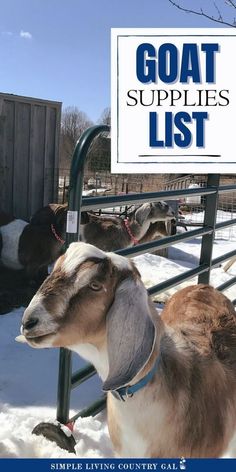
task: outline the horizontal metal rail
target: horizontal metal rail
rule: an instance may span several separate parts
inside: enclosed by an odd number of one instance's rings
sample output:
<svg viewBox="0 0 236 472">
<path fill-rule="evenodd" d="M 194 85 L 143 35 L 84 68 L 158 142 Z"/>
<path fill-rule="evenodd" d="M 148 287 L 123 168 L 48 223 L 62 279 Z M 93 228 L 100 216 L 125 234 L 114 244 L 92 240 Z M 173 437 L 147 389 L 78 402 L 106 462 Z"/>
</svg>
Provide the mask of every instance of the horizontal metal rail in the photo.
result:
<svg viewBox="0 0 236 472">
<path fill-rule="evenodd" d="M 194 222 L 186 221 L 185 223 L 185 220 L 180 220 L 182 221 L 177 221 L 176 226 L 183 227 L 199 227 L 203 226 L 203 221 L 201 222 Z"/>
<path fill-rule="evenodd" d="M 153 192 L 149 192 L 141 194 L 134 194 L 118 195 L 95 197 L 83 197 L 81 209 L 84 211 L 88 211 L 93 209 L 97 209 L 102 207 L 107 208 L 114 205 L 118 206 L 123 205 L 131 205 L 135 203 L 139 203 L 156 202 L 162 200 L 171 200 L 192 195 L 201 196 L 205 196 L 217 193 L 223 193 L 232 191 L 236 191 L 236 185 L 225 185 L 220 187 L 219 186 L 219 190 L 213 187 L 205 187 L 189 189 L 182 189 L 167 191 Z"/>
<path fill-rule="evenodd" d="M 231 184 L 229 185 L 224 185 L 219 187 L 219 193 L 225 193 L 229 192 L 236 191 L 236 186 L 235 184 Z"/>
<path fill-rule="evenodd" d="M 234 218 L 234 219 L 221 222 L 215 224 L 217 225 L 215 227 L 216 231 L 217 231 L 221 229 L 228 228 L 226 227 L 232 226 L 236 224 L 236 218 Z"/>
<path fill-rule="evenodd" d="M 190 231 L 185 233 L 173 235 L 174 236 L 168 236 L 164 238 L 152 241 L 148 243 L 145 243 L 130 247 L 130 248 L 123 249 L 116 251 L 117 254 L 128 257 L 133 257 L 147 252 L 151 252 L 157 249 L 162 249 L 186 240 L 190 240 L 196 237 L 199 237 L 207 234 L 211 234 L 213 232 L 213 228 L 209 227 L 202 227 L 202 228 Z"/>
<path fill-rule="evenodd" d="M 107 196 L 95 197 L 83 197 L 82 200 L 81 211 L 88 211 L 93 209 L 104 208 L 108 208 L 112 206 L 129 205 L 136 203 L 140 203 L 157 202 L 161 200 L 171 200 L 192 195 L 200 195 L 205 196 L 217 193 L 217 188 L 211 187 L 203 187 L 205 188 L 194 189 L 174 190 L 170 191 L 152 192 L 145 193 L 141 194 L 132 194 Z"/>
<path fill-rule="evenodd" d="M 90 406 L 81 411 L 76 414 L 71 418 L 70 418 L 69 422 L 73 422 L 80 417 L 94 416 L 96 415 L 105 408 L 106 404 L 106 395 L 99 399 Z"/>
<path fill-rule="evenodd" d="M 223 291 L 235 284 L 236 284 L 236 276 L 234 277 L 233 277 L 229 280 L 218 286 L 217 288 L 219 291 Z"/>
<path fill-rule="evenodd" d="M 149 295 L 155 295 L 162 292 L 167 289 L 172 288 L 172 287 L 192 278 L 197 275 L 207 272 L 210 270 L 208 266 L 204 264 L 201 265 L 194 268 L 186 271 L 165 281 L 158 284 L 147 289 Z"/>
<path fill-rule="evenodd" d="M 177 221 L 176 225 L 182 227 L 199 227 L 203 226 L 203 221 L 196 222 L 186 221 L 183 219 L 179 220 L 181 221 Z M 235 225 L 236 224 L 236 220 L 234 217 L 234 219 L 221 222 L 217 223 L 215 227 L 216 232 L 217 231 L 223 228 L 224 228 Z"/>
<path fill-rule="evenodd" d="M 229 252 L 228 252 L 212 260 L 212 267 L 214 267 L 218 266 L 223 262 L 229 259 L 230 259 L 236 255 L 236 250 L 234 250 Z"/>
<path fill-rule="evenodd" d="M 87 380 L 93 376 L 95 371 L 94 367 L 90 364 L 88 364 L 83 368 L 79 369 L 79 370 L 72 374 L 71 381 L 71 389 L 74 389 L 86 380 Z"/>
</svg>

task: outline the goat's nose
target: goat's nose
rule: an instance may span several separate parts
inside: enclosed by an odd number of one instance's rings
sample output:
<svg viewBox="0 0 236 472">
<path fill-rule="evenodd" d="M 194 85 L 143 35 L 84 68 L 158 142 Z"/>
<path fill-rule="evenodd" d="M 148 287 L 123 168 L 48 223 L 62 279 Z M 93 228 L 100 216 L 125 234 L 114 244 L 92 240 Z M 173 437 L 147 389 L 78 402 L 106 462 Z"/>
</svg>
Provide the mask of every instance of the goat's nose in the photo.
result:
<svg viewBox="0 0 236 472">
<path fill-rule="evenodd" d="M 36 317 L 32 318 L 31 318 L 26 321 L 22 323 L 24 331 L 25 330 L 30 330 L 35 327 L 38 323 L 39 322 L 39 318 L 34 318 Z"/>
</svg>

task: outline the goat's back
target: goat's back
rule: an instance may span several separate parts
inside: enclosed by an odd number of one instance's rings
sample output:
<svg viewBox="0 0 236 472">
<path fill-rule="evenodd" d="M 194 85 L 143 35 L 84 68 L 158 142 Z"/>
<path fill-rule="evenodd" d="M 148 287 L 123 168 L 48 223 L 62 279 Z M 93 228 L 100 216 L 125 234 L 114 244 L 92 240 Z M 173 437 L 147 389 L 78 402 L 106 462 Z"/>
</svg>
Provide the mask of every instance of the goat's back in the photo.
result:
<svg viewBox="0 0 236 472">
<path fill-rule="evenodd" d="M 171 297 L 162 313 L 162 318 L 166 324 L 179 331 L 194 350 L 198 351 L 200 355 L 211 356 L 215 356 L 221 361 L 229 365 L 234 366 L 236 379 L 236 314 L 233 306 L 227 297 L 212 287 L 208 285 L 199 284 L 199 285 L 187 287 L 181 290 Z"/>
<path fill-rule="evenodd" d="M 117 217 L 107 217 L 99 216 L 88 213 L 88 219 L 89 221 L 84 224 L 83 233 L 83 239 L 86 243 L 93 244 L 100 249 L 104 251 L 115 251 L 126 247 L 131 244 L 130 237 L 127 232 L 121 219 Z"/>
<path fill-rule="evenodd" d="M 236 319 L 234 305 L 222 294 L 210 286 L 201 284 L 196 286 L 192 286 L 182 289 L 170 299 L 162 313 L 162 318 L 169 334 L 175 341 L 176 350 L 172 352 L 172 357 L 167 355 L 165 359 L 165 382 L 167 390 L 175 401 L 174 411 L 179 419 L 178 435 L 175 429 L 182 455 L 193 457 L 218 457 L 223 454 L 235 431 L 236 423 Z"/>
</svg>

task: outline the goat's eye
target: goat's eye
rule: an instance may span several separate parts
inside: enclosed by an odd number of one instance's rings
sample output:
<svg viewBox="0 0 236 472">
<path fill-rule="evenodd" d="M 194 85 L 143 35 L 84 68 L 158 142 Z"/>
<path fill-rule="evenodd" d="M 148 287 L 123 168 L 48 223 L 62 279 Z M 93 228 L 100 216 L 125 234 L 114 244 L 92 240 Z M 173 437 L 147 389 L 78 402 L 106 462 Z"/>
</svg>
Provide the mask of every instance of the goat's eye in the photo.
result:
<svg viewBox="0 0 236 472">
<path fill-rule="evenodd" d="M 91 282 L 89 286 L 92 290 L 97 291 L 101 290 L 102 286 L 102 284 L 98 282 Z"/>
</svg>

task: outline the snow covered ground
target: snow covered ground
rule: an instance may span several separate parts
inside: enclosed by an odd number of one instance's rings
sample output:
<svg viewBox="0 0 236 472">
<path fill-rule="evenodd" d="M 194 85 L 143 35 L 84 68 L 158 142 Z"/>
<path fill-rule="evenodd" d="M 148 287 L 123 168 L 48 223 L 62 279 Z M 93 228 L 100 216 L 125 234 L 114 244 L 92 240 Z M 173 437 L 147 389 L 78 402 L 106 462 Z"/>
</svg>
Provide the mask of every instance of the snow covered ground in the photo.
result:
<svg viewBox="0 0 236 472">
<path fill-rule="evenodd" d="M 42 458 L 63 457 L 75 457 L 43 438 L 30 434 L 34 427 L 42 421 L 55 421 L 56 413 L 56 402 L 58 360 L 58 349 L 33 350 L 26 345 L 15 342 L 15 337 L 19 332 L 23 309 L 18 309 L 9 314 L 0 317 L 0 449 L 0 457 L 38 457 Z M 99 415 L 97 419 L 91 418 L 85 418 L 77 421 L 74 435 L 77 442 L 76 451 L 79 457 L 111 457 L 112 452 L 105 419 L 105 413 Z M 72 393 L 72 414 L 83 408 L 101 394 L 99 377 L 95 376 Z M 74 362 L 73 369 L 75 370 L 85 364 L 78 356 L 74 356 Z"/>
<path fill-rule="evenodd" d="M 14 339 L 19 333 L 23 309 L 18 309 L 9 314 L 0 317 L 0 457 L 9 457 L 68 458 L 73 456 L 45 439 L 31 434 L 32 429 L 41 421 L 55 420 L 56 412 L 56 400 L 58 361 L 58 349 L 34 350 L 24 344 L 16 343 Z M 135 262 L 142 275 L 143 281 L 147 287 L 156 284 L 197 265 L 199 256 L 201 243 L 201 238 L 181 243 L 169 249 L 169 259 L 149 254 L 142 255 L 135 258 Z M 79 457 L 95 458 L 112 457 L 112 449 L 107 429 L 105 412 L 95 418 L 85 418 L 77 420 L 74 433 L 77 444 L 76 452 Z M 83 408 L 94 399 L 100 395 L 100 382 L 96 375 L 80 387 L 74 390 L 72 396 L 72 414 Z M 236 262 L 227 274 L 223 271 L 222 267 L 212 270 L 211 284 L 217 286 L 236 274 Z M 214 258 L 235 248 L 235 242 L 217 239 L 214 245 Z M 224 457 L 236 457 L 236 436 L 231 443 Z M 73 356 L 73 371 L 80 367 L 85 363 L 77 356 Z M 179 286 L 161 295 L 156 296 L 158 300 L 164 300 L 181 287 Z M 236 299 L 236 287 L 224 292 L 232 299 Z M 194 279 L 183 285 L 194 283 Z"/>
<path fill-rule="evenodd" d="M 219 230 L 216 233 L 216 239 L 221 239 L 233 241 L 236 241 L 236 227 L 234 224 L 233 226 Z M 204 220 L 204 212 L 196 212 L 192 213 L 186 214 L 185 215 L 184 221 L 187 223 L 191 222 L 198 223 L 202 223 Z M 236 213 L 227 211 L 219 210 L 217 212 L 217 223 L 219 223 L 236 218 Z"/>
<path fill-rule="evenodd" d="M 190 269 L 195 267 L 198 263 L 201 249 L 201 238 L 196 238 L 196 239 L 180 243 L 169 248 L 168 259 L 152 254 L 146 254 L 135 257 L 135 263 L 141 274 L 144 283 L 147 288 L 164 281 L 170 278 L 185 272 Z M 228 272 L 224 272 L 223 267 L 214 268 L 211 272 L 211 285 L 217 287 L 231 278 L 236 275 L 236 262 Z M 235 243 L 228 241 L 220 240 L 216 240 L 214 244 L 213 258 L 217 257 L 235 249 Z M 166 301 L 170 296 L 183 287 L 197 283 L 197 278 L 193 278 L 160 294 L 154 296 L 154 300 L 159 301 Z M 223 292 L 232 300 L 236 298 L 236 287 L 234 286 Z"/>
</svg>

